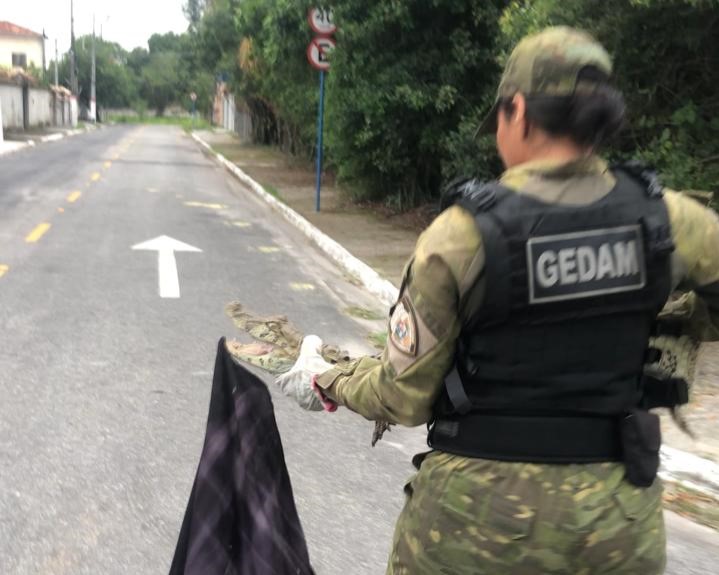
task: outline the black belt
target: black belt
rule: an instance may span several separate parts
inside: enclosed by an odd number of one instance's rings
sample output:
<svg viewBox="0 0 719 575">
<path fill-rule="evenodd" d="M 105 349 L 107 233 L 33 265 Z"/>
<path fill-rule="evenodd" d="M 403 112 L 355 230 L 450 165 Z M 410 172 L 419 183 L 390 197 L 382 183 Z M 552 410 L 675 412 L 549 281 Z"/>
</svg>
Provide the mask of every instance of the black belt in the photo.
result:
<svg viewBox="0 0 719 575">
<path fill-rule="evenodd" d="M 496 460 L 539 463 L 578 463 L 620 461 L 622 457 L 619 418 L 575 416 L 532 416 L 500 415 L 475 412 L 436 420 L 430 428 L 428 443 L 434 449 L 463 456 Z"/>
</svg>

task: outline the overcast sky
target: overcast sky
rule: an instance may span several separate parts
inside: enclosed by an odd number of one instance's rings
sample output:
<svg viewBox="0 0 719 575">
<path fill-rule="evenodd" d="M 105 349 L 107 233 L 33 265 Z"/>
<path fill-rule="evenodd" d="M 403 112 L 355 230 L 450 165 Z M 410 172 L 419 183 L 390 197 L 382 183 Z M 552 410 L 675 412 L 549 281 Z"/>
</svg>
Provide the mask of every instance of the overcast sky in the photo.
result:
<svg viewBox="0 0 719 575">
<path fill-rule="evenodd" d="M 117 42 L 128 50 L 138 46 L 147 47 L 147 40 L 154 32 L 162 33 L 172 31 L 177 33 L 186 31 L 188 24 L 181 10 L 185 0 L 74 0 L 75 28 L 76 37 L 92 33 L 92 20 L 94 12 L 96 19 L 96 32 L 99 36 L 101 23 L 104 39 Z M 60 54 L 68 50 L 70 42 L 70 0 L 0 0 L 0 21 L 8 21 L 40 33 L 44 29 L 48 37 L 47 44 L 48 61 L 54 58 L 54 42 L 57 37 Z"/>
</svg>

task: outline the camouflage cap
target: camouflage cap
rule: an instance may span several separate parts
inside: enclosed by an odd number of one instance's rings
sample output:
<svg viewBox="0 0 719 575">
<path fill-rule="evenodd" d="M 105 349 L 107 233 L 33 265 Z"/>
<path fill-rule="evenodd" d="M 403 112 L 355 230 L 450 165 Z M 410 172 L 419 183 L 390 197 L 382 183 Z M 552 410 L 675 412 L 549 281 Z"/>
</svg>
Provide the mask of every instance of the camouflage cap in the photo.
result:
<svg viewBox="0 0 719 575">
<path fill-rule="evenodd" d="M 496 113 L 500 100 L 520 92 L 526 96 L 570 96 L 583 87 L 591 89 L 596 85 L 596 81 L 579 80 L 580 71 L 590 66 L 609 77 L 612 72 L 612 61 L 606 50 L 590 35 L 583 31 L 564 26 L 549 27 L 536 34 L 528 36 L 521 40 L 510 55 L 501 78 L 496 100 L 491 110 L 478 129 L 477 133 L 486 133 L 496 129 Z"/>
</svg>

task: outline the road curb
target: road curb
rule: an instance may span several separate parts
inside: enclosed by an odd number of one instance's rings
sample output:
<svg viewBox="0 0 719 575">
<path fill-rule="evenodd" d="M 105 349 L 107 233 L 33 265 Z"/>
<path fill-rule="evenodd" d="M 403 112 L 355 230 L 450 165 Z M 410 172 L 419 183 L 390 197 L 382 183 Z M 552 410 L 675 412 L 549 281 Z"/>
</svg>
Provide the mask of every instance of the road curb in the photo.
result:
<svg viewBox="0 0 719 575">
<path fill-rule="evenodd" d="M 83 134 L 89 133 L 100 128 L 96 126 L 92 128 L 76 129 L 69 130 L 63 133 L 49 134 L 51 135 L 44 136 L 39 139 L 39 143 L 45 143 L 59 141 L 63 139 Z M 35 145 L 35 142 L 29 141 L 29 145 Z"/>
<path fill-rule="evenodd" d="M 205 148 L 230 172 L 301 231 L 333 261 L 346 271 L 357 278 L 364 287 L 388 306 L 394 305 L 398 297 L 398 289 L 388 281 L 380 277 L 375 270 L 354 256 L 338 243 L 322 232 L 302 216 L 264 190 L 262 186 L 234 164 L 213 150 L 210 145 L 193 132 L 192 137 Z M 661 450 L 661 463 L 660 476 L 663 480 L 673 482 L 700 492 L 719 501 L 719 465 L 714 462 L 668 446 L 663 446 Z"/>
<path fill-rule="evenodd" d="M 42 143 L 52 142 L 61 140 L 65 138 L 67 134 L 61 133 L 55 133 L 57 134 L 52 134 L 47 136 L 41 137 L 39 141 Z"/>
<path fill-rule="evenodd" d="M 396 302 L 399 293 L 397 288 L 390 282 L 382 277 L 372 268 L 354 256 L 344 247 L 321 231 L 300 214 L 268 193 L 262 186 L 233 163 L 214 151 L 205 141 L 193 132 L 192 137 L 202 146 L 212 153 L 217 160 L 236 177 L 298 229 L 323 251 L 331 260 L 359 281 L 364 288 L 377 297 L 384 305 L 391 306 Z"/>
<path fill-rule="evenodd" d="M 61 133 L 50 134 L 46 136 L 40 137 L 37 141 L 33 140 L 6 140 L 9 142 L 13 142 L 18 144 L 11 149 L 6 151 L 0 151 L 0 157 L 11 154 L 29 147 L 35 147 L 39 144 L 54 142 L 62 140 L 66 138 L 88 133 L 100 128 L 98 127 L 93 127 L 95 128 L 76 129 L 68 130 L 67 132 Z"/>
<path fill-rule="evenodd" d="M 659 474 L 663 480 L 673 482 L 703 494 L 719 502 L 719 465 L 711 461 L 681 450 L 664 445 L 661 449 L 661 468 Z"/>
</svg>

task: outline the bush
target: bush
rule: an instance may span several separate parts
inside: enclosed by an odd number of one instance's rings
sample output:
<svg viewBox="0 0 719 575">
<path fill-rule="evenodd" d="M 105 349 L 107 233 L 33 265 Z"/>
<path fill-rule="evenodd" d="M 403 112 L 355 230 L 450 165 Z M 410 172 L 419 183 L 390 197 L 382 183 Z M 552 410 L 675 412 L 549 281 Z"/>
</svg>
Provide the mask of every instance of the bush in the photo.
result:
<svg viewBox="0 0 719 575">
<path fill-rule="evenodd" d="M 717 190 L 719 185 L 719 69 L 716 64 L 719 60 L 719 2 L 715 0 L 582 0 L 535 0 L 531 2 L 513 2 L 503 16 L 502 25 L 507 47 L 525 35 L 549 25 L 566 24 L 586 29 L 601 41 L 614 57 L 616 82 L 625 94 L 630 114 L 628 127 L 623 136 L 607 153 L 614 158 L 639 158 L 657 167 L 667 184 L 677 188 Z"/>
<path fill-rule="evenodd" d="M 487 94 L 495 89 L 498 71 L 495 56 L 501 2 L 448 0 L 395 2 L 356 0 L 337 0 L 333 5 L 338 25 L 338 46 L 332 56 L 332 71 L 329 75 L 328 128 L 329 153 L 337 166 L 340 178 L 361 184 L 366 199 L 384 199 L 397 208 L 407 208 L 437 196 L 444 180 L 454 175 L 455 169 L 466 167 L 467 160 L 458 161 L 455 155 L 461 146 L 452 133 L 464 134 L 476 113 L 478 105 L 487 101 Z M 473 168 L 480 169 L 484 162 L 475 156 L 478 162 Z"/>
<path fill-rule="evenodd" d="M 658 167 L 668 185 L 681 188 L 717 190 L 719 180 L 719 0 L 448 0 L 333 0 L 337 45 L 327 79 L 326 160 L 357 199 L 381 200 L 400 210 L 435 198 L 445 182 L 461 174 L 487 179 L 499 175 L 501 167 L 491 138 L 474 139 L 475 128 L 494 99 L 501 63 L 521 37 L 550 25 L 565 24 L 586 29 L 595 35 L 615 57 L 615 81 L 625 94 L 630 113 L 628 130 L 606 152 L 610 159 L 640 158 Z M 305 20 L 310 0 L 217 0 L 208 5 L 198 0 L 196 13 L 186 47 L 192 47 L 195 68 L 220 71 L 251 111 L 256 141 L 311 158 L 314 152 L 318 87 L 317 74 L 306 62 L 305 49 L 313 34 Z"/>
</svg>

